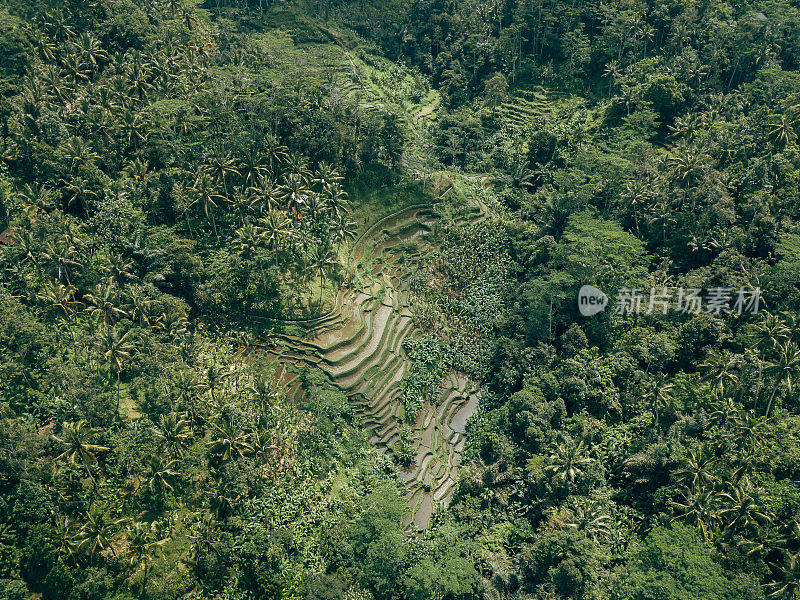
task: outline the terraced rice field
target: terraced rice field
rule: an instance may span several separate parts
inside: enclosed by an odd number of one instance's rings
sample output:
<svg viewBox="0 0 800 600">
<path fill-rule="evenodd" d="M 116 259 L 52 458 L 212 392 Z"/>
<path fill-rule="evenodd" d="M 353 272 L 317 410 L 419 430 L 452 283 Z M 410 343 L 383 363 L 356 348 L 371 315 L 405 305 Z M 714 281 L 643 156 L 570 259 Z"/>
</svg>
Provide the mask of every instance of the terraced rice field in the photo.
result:
<svg viewBox="0 0 800 600">
<path fill-rule="evenodd" d="M 543 117 L 561 97 L 559 93 L 541 88 L 533 90 L 521 90 L 499 107 L 499 112 L 506 122 L 514 128 L 523 129 L 539 117 Z"/>
<path fill-rule="evenodd" d="M 276 374 L 278 381 L 299 397 L 299 372 L 304 364 L 314 364 L 329 374 L 333 382 L 348 394 L 360 423 L 372 444 L 391 454 L 400 440 L 399 426 L 403 417 L 402 381 L 411 364 L 402 347 L 403 339 L 417 334 L 413 321 L 413 307 L 409 294 L 409 277 L 418 264 L 434 249 L 427 237 L 438 217 L 432 206 L 415 206 L 390 215 L 373 224 L 354 245 L 351 280 L 361 282 L 340 291 L 333 310 L 327 314 L 302 323 L 307 333 L 302 336 L 283 335 L 268 350 L 280 365 Z M 427 527 L 437 506 L 447 504 L 452 494 L 463 447 L 466 421 L 477 410 L 479 394 L 475 386 L 462 375 L 451 371 L 442 381 L 438 397 L 424 406 L 412 424 L 413 463 L 399 474 L 407 488 L 410 510 L 406 526 L 419 529 Z M 483 218 L 481 209 L 471 209 L 459 220 L 474 221 Z"/>
</svg>

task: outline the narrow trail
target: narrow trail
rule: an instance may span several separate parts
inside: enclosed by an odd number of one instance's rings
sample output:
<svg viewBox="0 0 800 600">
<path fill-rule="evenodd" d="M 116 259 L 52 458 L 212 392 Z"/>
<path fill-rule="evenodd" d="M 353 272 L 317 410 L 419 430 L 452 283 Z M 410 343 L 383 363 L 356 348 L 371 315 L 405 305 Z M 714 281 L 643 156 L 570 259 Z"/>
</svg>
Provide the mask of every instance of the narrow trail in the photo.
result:
<svg viewBox="0 0 800 600">
<path fill-rule="evenodd" d="M 439 217 L 431 204 L 407 208 L 384 217 L 369 227 L 355 243 L 352 254 L 354 266 L 347 279 L 358 283 L 342 289 L 331 312 L 302 323 L 306 333 L 302 336 L 283 335 L 265 348 L 279 365 L 275 378 L 299 399 L 301 392 L 298 374 L 305 365 L 316 365 L 328 374 L 333 382 L 347 394 L 354 407 L 359 426 L 366 432 L 371 443 L 383 451 L 393 453 L 401 442 L 402 395 L 403 377 L 412 364 L 402 347 L 403 340 L 421 333 L 414 327 L 409 287 L 411 274 L 435 248 L 427 238 Z M 399 473 L 406 486 L 410 509 L 405 524 L 409 529 L 426 529 L 437 506 L 448 504 L 453 492 L 464 443 L 466 422 L 478 407 L 479 393 L 475 385 L 460 373 L 450 372 L 442 381 L 437 399 L 422 408 L 411 428 L 410 443 L 413 459 L 410 466 Z M 471 208 L 461 221 L 471 223 L 484 217 L 481 208 Z"/>
</svg>

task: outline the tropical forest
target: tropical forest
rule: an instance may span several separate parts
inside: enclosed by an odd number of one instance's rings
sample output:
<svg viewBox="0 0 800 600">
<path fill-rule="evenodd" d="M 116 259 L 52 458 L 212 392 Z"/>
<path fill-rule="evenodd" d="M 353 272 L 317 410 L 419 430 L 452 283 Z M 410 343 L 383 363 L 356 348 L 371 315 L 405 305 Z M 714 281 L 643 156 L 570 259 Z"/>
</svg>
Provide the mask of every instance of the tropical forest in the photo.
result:
<svg viewBox="0 0 800 600">
<path fill-rule="evenodd" d="M 799 600 L 800 590 L 800 2 L 796 0 L 0 0 L 0 600 Z"/>
</svg>

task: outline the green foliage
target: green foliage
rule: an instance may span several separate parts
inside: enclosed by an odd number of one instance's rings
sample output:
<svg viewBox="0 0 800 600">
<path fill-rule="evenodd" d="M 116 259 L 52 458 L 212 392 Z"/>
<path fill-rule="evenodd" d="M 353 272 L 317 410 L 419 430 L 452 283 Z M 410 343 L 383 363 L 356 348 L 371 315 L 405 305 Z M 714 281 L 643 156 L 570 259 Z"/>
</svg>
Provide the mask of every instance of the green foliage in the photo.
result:
<svg viewBox="0 0 800 600">
<path fill-rule="evenodd" d="M 744 577 L 731 581 L 696 531 L 679 525 L 668 528 L 656 527 L 644 540 L 641 549 L 635 552 L 620 597 L 641 600 L 654 598 L 696 600 L 717 600 L 761 597 L 760 589 Z"/>
</svg>

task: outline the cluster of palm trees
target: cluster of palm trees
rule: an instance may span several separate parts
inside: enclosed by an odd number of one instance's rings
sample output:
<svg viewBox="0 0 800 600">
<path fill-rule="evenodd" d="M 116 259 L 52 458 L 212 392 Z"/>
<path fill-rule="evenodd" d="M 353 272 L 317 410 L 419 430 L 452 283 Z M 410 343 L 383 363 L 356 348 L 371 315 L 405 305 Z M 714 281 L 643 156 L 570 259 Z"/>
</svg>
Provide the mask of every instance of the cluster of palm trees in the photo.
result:
<svg viewBox="0 0 800 600">
<path fill-rule="evenodd" d="M 349 204 L 341 183 L 343 178 L 336 169 L 323 161 L 312 172 L 303 156 L 288 153 L 284 146 L 272 145 L 261 162 L 250 157 L 238 162 L 229 154 L 218 156 L 202 170 L 189 191 L 192 200 L 186 205 L 187 209 L 197 206 L 211 223 L 214 233 L 218 235 L 215 213 L 223 205 L 230 206 L 239 226 L 235 231 L 233 243 L 236 251 L 243 259 L 252 258 L 260 247 L 270 251 L 274 264 L 286 264 L 288 258 L 294 258 L 293 264 L 301 279 L 311 274 L 319 277 L 321 299 L 324 275 L 338 265 L 338 252 L 342 243 L 356 236 L 356 224 L 349 217 Z M 282 167 L 286 168 L 277 180 L 273 175 Z"/>
<path fill-rule="evenodd" d="M 225 463 L 252 456 L 262 468 L 264 477 L 275 478 L 295 468 L 293 460 L 299 449 L 299 437 L 309 430 L 313 419 L 286 403 L 285 392 L 261 370 L 251 371 L 242 363 L 220 364 L 211 358 L 202 377 L 193 370 L 183 370 L 173 385 L 177 409 L 159 415 L 150 428 L 157 445 L 139 468 L 127 469 L 132 485 L 123 487 L 124 495 L 111 501 L 104 494 L 107 462 L 113 460 L 110 445 L 104 445 L 105 431 L 81 420 L 63 422 L 52 438 L 56 448 L 55 461 L 69 468 L 77 468 L 92 484 L 88 507 L 78 518 L 60 516 L 52 535 L 61 559 L 75 563 L 93 564 L 100 558 L 126 556 L 134 574 L 143 569 L 142 577 L 146 582 L 148 566 L 159 548 L 170 536 L 169 527 L 163 527 L 158 515 L 166 506 L 165 501 L 179 486 L 183 489 L 192 482 L 187 470 L 188 450 L 206 448 L 213 474 Z M 126 519 L 120 517 L 119 502 L 129 503 L 134 496 L 144 498 L 150 507 L 146 523 L 140 516 Z M 221 497 L 214 505 L 217 511 L 227 512 L 237 505 L 241 498 Z M 233 416 L 239 409 L 248 411 L 247 418 Z"/>
<path fill-rule="evenodd" d="M 763 411 L 764 416 L 769 417 L 772 413 L 776 398 L 797 402 L 797 379 L 800 374 L 800 348 L 797 337 L 798 327 L 792 315 L 776 315 L 764 310 L 760 321 L 756 324 L 750 337 L 752 345 L 743 355 L 724 350 L 711 354 L 701 366 L 715 396 L 720 397 L 732 396 L 737 400 L 751 402 L 754 410 Z"/>
<path fill-rule="evenodd" d="M 796 518 L 781 522 L 762 502 L 764 492 L 752 483 L 746 472 L 752 463 L 743 464 L 733 471 L 733 477 L 725 484 L 717 467 L 722 461 L 704 445 L 688 451 L 683 467 L 676 474 L 680 486 L 677 497 L 670 503 L 673 511 L 673 520 L 684 522 L 697 528 L 706 540 L 713 541 L 721 547 L 734 547 L 745 556 L 766 561 L 771 566 L 773 578 L 764 586 L 769 597 L 790 600 L 800 588 L 798 561 L 800 554 L 800 519 Z"/>
</svg>

